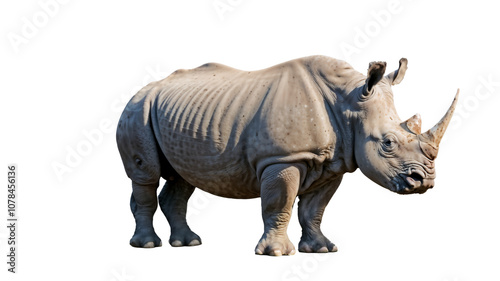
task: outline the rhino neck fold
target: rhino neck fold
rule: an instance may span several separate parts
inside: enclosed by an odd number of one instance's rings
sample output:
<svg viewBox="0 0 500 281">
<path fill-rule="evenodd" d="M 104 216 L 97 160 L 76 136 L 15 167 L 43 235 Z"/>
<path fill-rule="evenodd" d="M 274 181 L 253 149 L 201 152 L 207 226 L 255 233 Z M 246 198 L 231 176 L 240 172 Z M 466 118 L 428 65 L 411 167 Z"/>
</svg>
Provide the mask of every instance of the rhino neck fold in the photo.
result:
<svg viewBox="0 0 500 281">
<path fill-rule="evenodd" d="M 358 167 L 354 153 L 354 127 L 358 119 L 356 111 L 351 108 L 351 104 L 357 90 L 361 89 L 364 84 L 366 77 L 352 68 L 349 64 L 338 60 L 332 60 L 327 63 L 323 63 L 316 68 L 316 71 L 312 71 L 312 76 L 324 99 L 325 104 L 336 139 L 334 141 L 335 149 L 333 162 L 343 161 L 342 168 L 346 172 L 354 172 Z"/>
<path fill-rule="evenodd" d="M 336 150 L 334 156 L 334 158 L 338 159 L 344 162 L 346 172 L 354 172 L 358 167 L 355 157 L 354 152 L 354 131 L 355 117 L 352 112 L 340 105 L 331 104 L 327 101 L 327 105 L 329 108 L 330 113 L 333 118 L 331 118 L 332 126 L 336 135 Z"/>
<path fill-rule="evenodd" d="M 330 89 L 324 89 L 322 92 L 324 96 L 326 110 L 328 113 L 333 130 L 335 139 L 333 140 L 335 148 L 333 158 L 333 162 L 342 162 L 342 172 L 354 172 L 358 167 L 354 153 L 354 124 L 356 124 L 356 114 L 347 107 L 344 102 L 346 95 L 344 94 L 342 89 L 337 89 L 335 92 Z"/>
</svg>

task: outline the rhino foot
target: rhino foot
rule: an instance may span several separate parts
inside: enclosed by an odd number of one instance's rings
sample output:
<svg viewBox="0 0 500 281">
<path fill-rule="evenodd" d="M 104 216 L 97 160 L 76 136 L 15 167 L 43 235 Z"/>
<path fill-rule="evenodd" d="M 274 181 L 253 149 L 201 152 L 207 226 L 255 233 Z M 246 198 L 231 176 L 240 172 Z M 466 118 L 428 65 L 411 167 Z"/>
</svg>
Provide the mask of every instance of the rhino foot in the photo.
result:
<svg viewBox="0 0 500 281">
<path fill-rule="evenodd" d="M 272 236 L 264 234 L 264 235 L 259 242 L 255 249 L 255 254 L 260 255 L 282 256 L 283 255 L 294 255 L 296 251 L 294 246 L 288 238 L 287 236 L 283 237 Z"/>
<path fill-rule="evenodd" d="M 314 253 L 320 253 L 337 252 L 338 250 L 337 246 L 328 240 L 325 236 L 321 235 L 313 238 L 305 238 L 303 237 L 299 243 L 299 252 Z"/>
<path fill-rule="evenodd" d="M 160 239 L 154 231 L 155 230 L 146 230 L 142 229 L 140 230 L 135 232 L 133 236 L 130 241 L 130 245 L 134 247 L 147 248 L 161 247 L 162 245 L 161 239 Z"/>
<path fill-rule="evenodd" d="M 174 247 L 189 246 L 195 246 L 200 245 L 202 244 L 201 239 L 197 234 L 190 230 L 184 230 L 186 231 L 178 232 L 173 232 L 169 240 L 170 245 Z"/>
</svg>

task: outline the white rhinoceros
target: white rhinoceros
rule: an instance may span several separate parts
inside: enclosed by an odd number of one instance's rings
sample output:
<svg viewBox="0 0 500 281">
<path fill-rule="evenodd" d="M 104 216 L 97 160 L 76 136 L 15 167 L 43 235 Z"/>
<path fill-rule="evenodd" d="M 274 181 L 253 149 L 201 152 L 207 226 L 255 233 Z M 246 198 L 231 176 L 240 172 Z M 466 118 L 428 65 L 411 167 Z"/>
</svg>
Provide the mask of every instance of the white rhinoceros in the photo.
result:
<svg viewBox="0 0 500 281">
<path fill-rule="evenodd" d="M 166 179 L 166 183 L 158 197 L 160 206 L 171 227 L 170 245 L 175 246 L 201 245 L 201 238 L 191 230 L 186 221 L 187 202 L 196 187 L 215 195 L 231 198 L 261 198 L 264 232 L 255 249 L 255 254 L 282 255 L 295 254 L 295 249 L 286 232 L 295 198 L 299 197 L 298 214 L 302 231 L 299 252 L 335 252 L 338 248 L 324 236 L 320 229 L 323 211 L 339 185 L 344 173 L 359 169 L 374 182 L 392 191 L 403 194 L 424 192 L 433 186 L 435 177 L 434 164 L 440 141 L 452 116 L 458 97 L 458 92 L 449 110 L 440 122 L 427 132 L 421 133 L 419 114 L 403 122 L 396 113 L 391 86 L 401 82 L 407 68 L 407 59 L 400 59 L 398 70 L 384 76 L 386 62 L 374 62 L 369 65 L 367 77 L 356 71 L 346 62 L 322 56 L 313 56 L 290 61 L 259 71 L 242 71 L 212 62 L 190 70 L 178 70 L 163 80 L 151 83 L 138 92 L 127 105 L 120 119 L 117 131 L 118 148 L 127 174 L 132 181 L 131 207 L 136 223 L 136 230 L 129 244 L 136 247 L 157 247 L 162 243 L 153 229 L 152 218 L 158 204 L 157 193 L 160 178 Z"/>
</svg>

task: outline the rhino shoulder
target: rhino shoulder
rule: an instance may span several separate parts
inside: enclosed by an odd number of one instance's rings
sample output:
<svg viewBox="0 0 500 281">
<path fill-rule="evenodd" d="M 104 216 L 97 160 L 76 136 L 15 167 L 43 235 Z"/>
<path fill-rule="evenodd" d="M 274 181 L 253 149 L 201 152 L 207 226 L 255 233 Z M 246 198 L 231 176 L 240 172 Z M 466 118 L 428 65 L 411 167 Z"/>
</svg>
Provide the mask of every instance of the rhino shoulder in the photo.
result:
<svg viewBox="0 0 500 281">
<path fill-rule="evenodd" d="M 309 67 L 310 69 L 315 70 L 319 72 L 333 74 L 333 73 L 338 74 L 342 74 L 340 73 L 355 71 L 351 65 L 345 61 L 321 55 L 313 56 L 303 58 L 303 63 Z"/>
</svg>

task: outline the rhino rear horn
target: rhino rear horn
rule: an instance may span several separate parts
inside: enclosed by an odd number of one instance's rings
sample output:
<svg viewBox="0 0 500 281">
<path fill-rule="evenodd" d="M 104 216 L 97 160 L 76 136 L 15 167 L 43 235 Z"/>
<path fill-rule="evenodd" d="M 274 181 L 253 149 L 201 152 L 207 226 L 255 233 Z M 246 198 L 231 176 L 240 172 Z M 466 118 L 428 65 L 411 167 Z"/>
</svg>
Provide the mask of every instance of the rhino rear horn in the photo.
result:
<svg viewBox="0 0 500 281">
<path fill-rule="evenodd" d="M 413 133 L 417 135 L 421 134 L 421 118 L 419 114 L 418 113 L 416 114 L 404 122 L 402 124 L 403 127 L 406 127 L 406 129 Z"/>
<path fill-rule="evenodd" d="M 386 62 L 371 62 L 369 65 L 368 74 L 365 85 L 364 90 L 364 95 L 366 96 L 372 93 L 373 87 L 382 79 L 385 72 L 386 66 Z"/>
<path fill-rule="evenodd" d="M 450 122 L 458 100 L 459 94 L 459 89 L 458 89 L 455 97 L 450 107 L 447 112 L 444 116 L 436 125 L 426 132 L 420 135 L 425 141 L 432 144 L 436 147 L 438 147 L 441 140 L 444 135 L 445 132 L 449 123 Z"/>
<path fill-rule="evenodd" d="M 399 68 L 386 76 L 386 77 L 392 85 L 396 85 L 400 83 L 403 79 L 405 75 L 406 69 L 407 71 L 407 66 L 408 60 L 405 58 L 401 58 L 399 61 Z"/>
</svg>

